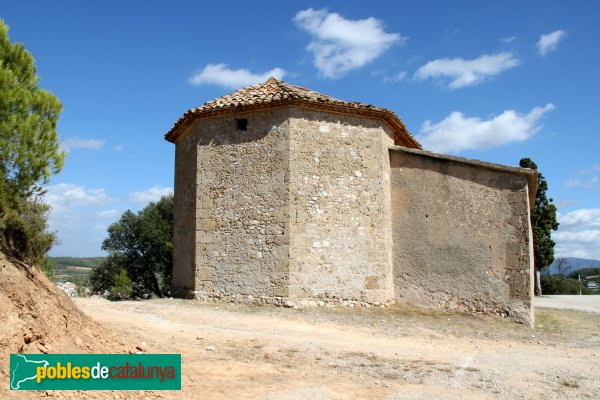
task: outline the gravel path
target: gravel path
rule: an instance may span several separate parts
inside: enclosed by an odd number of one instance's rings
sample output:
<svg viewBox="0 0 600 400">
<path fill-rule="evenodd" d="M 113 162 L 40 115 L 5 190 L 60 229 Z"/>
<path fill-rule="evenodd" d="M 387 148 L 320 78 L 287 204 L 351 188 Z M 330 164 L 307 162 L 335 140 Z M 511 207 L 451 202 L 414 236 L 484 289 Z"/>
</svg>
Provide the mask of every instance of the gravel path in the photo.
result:
<svg viewBox="0 0 600 400">
<path fill-rule="evenodd" d="M 502 318 L 400 308 L 368 309 L 321 307 L 310 309 L 295 309 L 249 306 L 243 304 L 209 303 L 171 299 L 113 302 L 100 299 L 74 299 L 80 308 L 95 319 L 122 333 L 132 344 L 146 342 L 151 353 L 182 353 L 183 392 L 161 393 L 164 399 L 210 399 L 321 400 L 380 399 L 384 400 L 425 399 L 600 399 L 600 382 L 597 378 L 600 365 L 600 315 L 569 310 L 541 309 L 536 310 L 536 326 L 533 330 Z"/>
<path fill-rule="evenodd" d="M 570 309 L 587 312 L 600 313 L 600 295 L 587 295 L 583 296 L 573 295 L 547 295 L 549 296 L 536 297 L 534 300 L 534 306 L 537 307 L 564 309 Z"/>
</svg>

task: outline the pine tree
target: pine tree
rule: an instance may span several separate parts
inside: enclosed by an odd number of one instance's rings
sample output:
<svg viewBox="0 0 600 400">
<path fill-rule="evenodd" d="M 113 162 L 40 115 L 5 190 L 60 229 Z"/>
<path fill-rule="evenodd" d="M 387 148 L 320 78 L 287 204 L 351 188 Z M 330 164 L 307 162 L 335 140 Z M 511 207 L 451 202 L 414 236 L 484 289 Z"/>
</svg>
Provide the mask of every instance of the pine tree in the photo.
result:
<svg viewBox="0 0 600 400">
<path fill-rule="evenodd" d="M 48 182 L 51 175 L 60 172 L 66 154 L 60 150 L 56 127 L 61 108 L 60 102 L 53 94 L 38 87 L 38 77 L 32 56 L 21 43 L 10 43 L 8 35 L 8 26 L 0 18 L 0 193 L 9 201 L 28 198 L 33 195 L 43 193 L 42 185 Z"/>
<path fill-rule="evenodd" d="M 40 195 L 44 193 L 43 185 L 47 183 L 51 175 L 59 172 L 63 165 L 65 154 L 60 148 L 56 128 L 61 106 L 60 102 L 53 94 L 38 87 L 38 77 L 32 55 L 19 43 L 11 43 L 8 36 L 8 26 L 0 18 L 0 250 L 16 258 L 34 263 L 41 262 L 55 240 L 54 234 L 46 232 L 49 207 L 40 202 Z"/>
</svg>

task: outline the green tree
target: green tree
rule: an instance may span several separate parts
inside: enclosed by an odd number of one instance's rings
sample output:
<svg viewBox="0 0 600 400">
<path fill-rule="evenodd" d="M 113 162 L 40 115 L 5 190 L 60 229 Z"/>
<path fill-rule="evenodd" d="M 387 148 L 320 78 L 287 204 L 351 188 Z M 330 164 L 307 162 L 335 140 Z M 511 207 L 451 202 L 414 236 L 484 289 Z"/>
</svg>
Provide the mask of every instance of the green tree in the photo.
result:
<svg viewBox="0 0 600 400">
<path fill-rule="evenodd" d="M 65 152 L 60 150 L 56 128 L 59 115 L 62 107 L 59 101 L 53 94 L 38 87 L 38 78 L 33 58 L 21 43 L 10 43 L 8 35 L 8 26 L 0 19 L 0 192 L 6 195 L 8 200 L 28 198 L 32 195 L 43 193 L 43 184 L 47 183 L 51 175 L 60 172 L 64 161 Z"/>
<path fill-rule="evenodd" d="M 60 172 L 66 154 L 60 150 L 56 127 L 61 105 L 54 95 L 38 87 L 38 77 L 31 54 L 25 50 L 23 44 L 10 42 L 8 35 L 8 26 L 0 18 L 0 249 L 12 256 L 33 263 L 40 263 L 55 240 L 55 236 L 46 231 L 49 207 L 40 202 L 39 196 L 44 193 L 43 185 L 47 183 L 51 175 Z"/>
<path fill-rule="evenodd" d="M 559 225 L 556 215 L 557 210 L 552 198 L 547 197 L 548 184 L 542 173 L 538 171 L 538 184 L 534 206 L 531 213 L 531 219 L 533 236 L 534 258 L 534 262 L 536 271 L 537 291 L 541 295 L 541 290 L 539 277 L 539 273 L 550 265 L 554 260 L 554 249 L 555 243 L 551 237 L 551 232 L 557 230 Z M 524 168 L 529 168 L 537 171 L 537 165 L 529 158 L 522 158 L 519 165 Z"/>
<path fill-rule="evenodd" d="M 104 262 L 94 269 L 90 278 L 90 284 L 93 292 L 102 292 L 111 288 L 121 267 L 125 268 L 132 281 L 133 295 L 140 296 L 149 293 L 153 293 L 160 297 L 167 295 L 170 289 L 172 266 L 173 211 L 174 207 L 173 195 L 163 197 L 157 202 L 152 202 L 136 214 L 129 210 L 124 213 L 118 221 L 110 225 L 108 229 L 108 236 L 103 242 L 102 248 L 110 253 Z"/>
<path fill-rule="evenodd" d="M 131 297 L 132 293 L 132 281 L 129 277 L 126 270 L 122 268 L 119 273 L 115 278 L 115 282 L 111 288 L 110 293 L 111 297 L 118 299 L 126 299 Z"/>
</svg>

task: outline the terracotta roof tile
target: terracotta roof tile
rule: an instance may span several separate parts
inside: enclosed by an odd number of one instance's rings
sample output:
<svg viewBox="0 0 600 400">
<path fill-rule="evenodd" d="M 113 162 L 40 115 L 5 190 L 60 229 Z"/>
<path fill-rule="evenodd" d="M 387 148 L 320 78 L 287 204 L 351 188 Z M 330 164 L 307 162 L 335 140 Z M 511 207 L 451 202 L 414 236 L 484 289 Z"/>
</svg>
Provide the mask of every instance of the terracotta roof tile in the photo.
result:
<svg viewBox="0 0 600 400">
<path fill-rule="evenodd" d="M 390 124 L 396 135 L 396 144 L 408 147 L 421 148 L 419 144 L 406 129 L 403 123 L 395 113 L 387 109 L 371 105 L 340 100 L 308 89 L 293 85 L 271 77 L 267 82 L 239 89 L 232 93 L 207 102 L 201 106 L 189 110 L 175 123 L 173 127 L 164 137 L 172 143 L 194 119 L 237 112 L 246 112 L 260 109 L 287 106 L 298 106 L 308 108 L 317 108 L 338 113 L 359 115 L 367 117 L 373 117 L 386 120 Z"/>
</svg>

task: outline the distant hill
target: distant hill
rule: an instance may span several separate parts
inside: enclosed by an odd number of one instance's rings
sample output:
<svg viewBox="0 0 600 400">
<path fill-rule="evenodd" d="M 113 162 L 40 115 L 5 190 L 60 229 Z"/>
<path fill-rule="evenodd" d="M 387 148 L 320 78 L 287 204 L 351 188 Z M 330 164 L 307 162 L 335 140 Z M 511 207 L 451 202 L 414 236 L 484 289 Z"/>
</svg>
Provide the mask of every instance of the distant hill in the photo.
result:
<svg viewBox="0 0 600 400">
<path fill-rule="evenodd" d="M 83 267 L 94 267 L 98 265 L 105 257 L 48 257 L 50 262 L 53 267 L 66 267 L 70 266 Z"/>
<path fill-rule="evenodd" d="M 584 268 L 600 268 L 600 260 L 586 259 L 571 257 L 564 257 L 568 262 L 568 266 L 563 273 L 567 275 L 574 271 Z M 558 273 L 557 266 L 556 268 L 557 258 L 550 266 L 549 271 L 550 275 L 554 275 Z"/>
<path fill-rule="evenodd" d="M 103 257 L 48 257 L 51 265 L 52 265 L 53 275 L 52 282 L 72 282 L 78 285 L 84 285 L 86 284 L 93 269 L 95 267 L 105 258 Z"/>
</svg>

